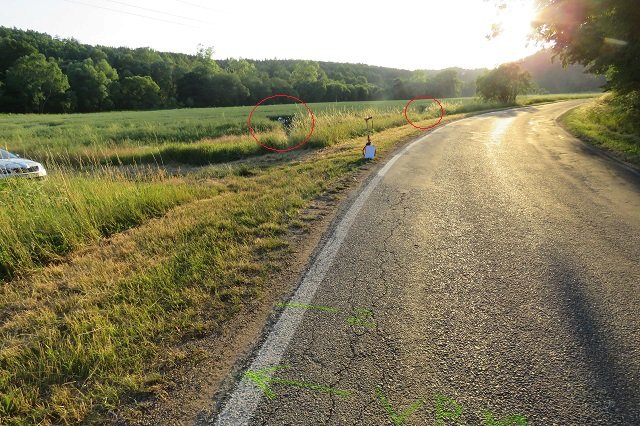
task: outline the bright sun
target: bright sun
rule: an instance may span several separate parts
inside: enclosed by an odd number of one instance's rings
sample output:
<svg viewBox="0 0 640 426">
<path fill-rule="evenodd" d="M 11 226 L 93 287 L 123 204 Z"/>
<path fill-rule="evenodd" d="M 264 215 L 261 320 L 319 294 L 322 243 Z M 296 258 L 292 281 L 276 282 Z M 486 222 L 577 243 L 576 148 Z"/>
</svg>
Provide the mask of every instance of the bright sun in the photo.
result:
<svg viewBox="0 0 640 426">
<path fill-rule="evenodd" d="M 402 34 L 403 48 L 399 48 L 395 43 L 387 51 L 388 58 L 387 63 L 401 63 L 409 57 L 417 64 L 414 68 L 443 68 L 457 66 L 464 68 L 492 68 L 500 64 L 519 60 L 536 52 L 541 47 L 528 39 L 531 29 L 531 23 L 537 15 L 536 0 L 505 0 L 506 7 L 499 9 L 494 1 L 478 0 L 449 0 L 445 2 L 422 2 L 420 6 L 411 6 L 416 15 L 425 17 L 425 24 L 396 28 L 397 32 Z M 501 28 L 500 34 L 490 39 L 486 37 L 491 31 L 493 23 Z M 424 50 L 410 44 L 410 40 L 424 40 Z M 388 21 L 372 24 L 372 28 L 384 28 L 391 25 Z M 376 46 L 384 46 L 385 39 L 381 38 Z M 425 40 L 423 34 L 425 30 L 432 36 Z M 430 65 L 419 65 L 420 60 L 428 61 Z M 389 38 L 383 31 L 379 33 Z M 374 36 L 379 32 L 371 31 Z"/>
<path fill-rule="evenodd" d="M 529 33 L 531 28 L 530 25 L 536 15 L 536 9 L 533 0 L 528 0 L 526 1 L 516 1 L 509 3 L 505 9 L 501 10 L 499 14 L 505 35 L 509 35 L 509 34 L 521 36 Z"/>
<path fill-rule="evenodd" d="M 497 21 L 502 30 L 501 34 L 493 40 L 500 48 L 496 62 L 504 62 L 503 57 L 512 57 L 515 59 L 530 54 L 536 49 L 532 41 L 528 41 L 528 37 L 531 32 L 531 23 L 536 18 L 537 11 L 533 0 L 514 0 L 507 3 L 506 8 L 500 10 L 497 14 Z"/>
</svg>

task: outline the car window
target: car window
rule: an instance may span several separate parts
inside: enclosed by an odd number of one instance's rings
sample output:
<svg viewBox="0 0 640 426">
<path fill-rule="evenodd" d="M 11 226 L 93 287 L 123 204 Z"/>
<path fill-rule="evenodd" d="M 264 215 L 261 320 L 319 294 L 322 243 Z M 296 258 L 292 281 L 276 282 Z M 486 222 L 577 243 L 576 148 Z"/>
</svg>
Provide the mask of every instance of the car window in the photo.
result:
<svg viewBox="0 0 640 426">
<path fill-rule="evenodd" d="M 1 149 L 0 150 L 0 159 L 11 159 L 18 158 L 17 156 L 5 150 Z"/>
</svg>

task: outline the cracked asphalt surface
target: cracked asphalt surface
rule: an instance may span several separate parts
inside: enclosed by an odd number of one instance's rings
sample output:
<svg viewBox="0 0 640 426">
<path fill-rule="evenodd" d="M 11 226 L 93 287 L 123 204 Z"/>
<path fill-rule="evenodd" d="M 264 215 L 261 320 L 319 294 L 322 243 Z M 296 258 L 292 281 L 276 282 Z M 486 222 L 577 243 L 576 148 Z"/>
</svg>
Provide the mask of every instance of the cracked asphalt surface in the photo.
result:
<svg viewBox="0 0 640 426">
<path fill-rule="evenodd" d="M 454 412 L 453 399 L 462 411 L 457 418 L 440 424 L 486 424 L 487 411 L 498 422 L 519 414 L 535 425 L 640 425 L 640 177 L 573 139 L 554 120 L 579 100 L 493 113 L 451 123 L 422 141 L 397 160 L 365 202 L 311 303 L 336 308 L 338 312 L 308 309 L 280 364 L 290 366 L 272 374 L 282 380 L 303 382 L 352 391 L 349 397 L 273 382 L 274 400 L 263 397 L 249 425 L 436 425 L 438 413 L 436 399 L 450 399 L 439 411 Z M 401 413 L 417 402 L 419 408 L 402 418 Z M 365 322 L 349 320 L 359 313 Z M 380 394 L 389 402 L 386 409 Z"/>
</svg>

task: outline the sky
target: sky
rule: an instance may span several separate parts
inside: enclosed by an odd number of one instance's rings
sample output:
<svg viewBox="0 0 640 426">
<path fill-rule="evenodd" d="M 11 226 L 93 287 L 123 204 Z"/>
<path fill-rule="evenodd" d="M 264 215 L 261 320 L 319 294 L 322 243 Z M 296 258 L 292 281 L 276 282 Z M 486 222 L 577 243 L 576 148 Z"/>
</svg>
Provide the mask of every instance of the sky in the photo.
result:
<svg viewBox="0 0 640 426">
<path fill-rule="evenodd" d="M 405 69 L 441 69 L 454 66 L 465 68 L 489 68 L 530 55 L 541 47 L 527 41 L 530 20 L 535 16 L 533 0 L 509 0 L 509 6 L 501 12 L 491 0 L 427 0 L 383 1 L 337 0 L 308 1 L 294 0 L 251 1 L 163 0 L 0 0 L 0 26 L 33 30 L 64 38 L 74 38 L 85 44 L 119 47 L 150 47 L 156 50 L 194 54 L 200 45 L 213 47 L 215 60 L 236 57 L 255 59 L 306 59 L 324 61 L 359 63 Z M 495 39 L 486 40 L 493 23 L 502 23 L 504 32 Z"/>
</svg>

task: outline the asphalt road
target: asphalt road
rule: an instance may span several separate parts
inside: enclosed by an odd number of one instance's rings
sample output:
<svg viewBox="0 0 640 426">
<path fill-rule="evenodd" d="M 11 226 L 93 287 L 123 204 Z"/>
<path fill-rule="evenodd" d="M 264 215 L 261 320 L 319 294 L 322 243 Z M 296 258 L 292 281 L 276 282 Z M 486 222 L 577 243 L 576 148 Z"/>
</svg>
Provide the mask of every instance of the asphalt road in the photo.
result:
<svg viewBox="0 0 640 426">
<path fill-rule="evenodd" d="M 497 424 L 566 425 L 640 425 L 640 177 L 587 148 L 556 125 L 555 118 L 578 102 L 573 101 L 488 114 L 449 124 L 419 141 L 380 174 L 341 231 L 344 235 L 333 241 L 333 257 L 315 273 L 318 287 L 301 299 L 315 306 L 290 306 L 281 317 L 289 337 L 267 341 L 261 352 L 272 354 L 251 366 L 225 407 L 216 424 L 285 425 L 462 425 Z"/>
</svg>

